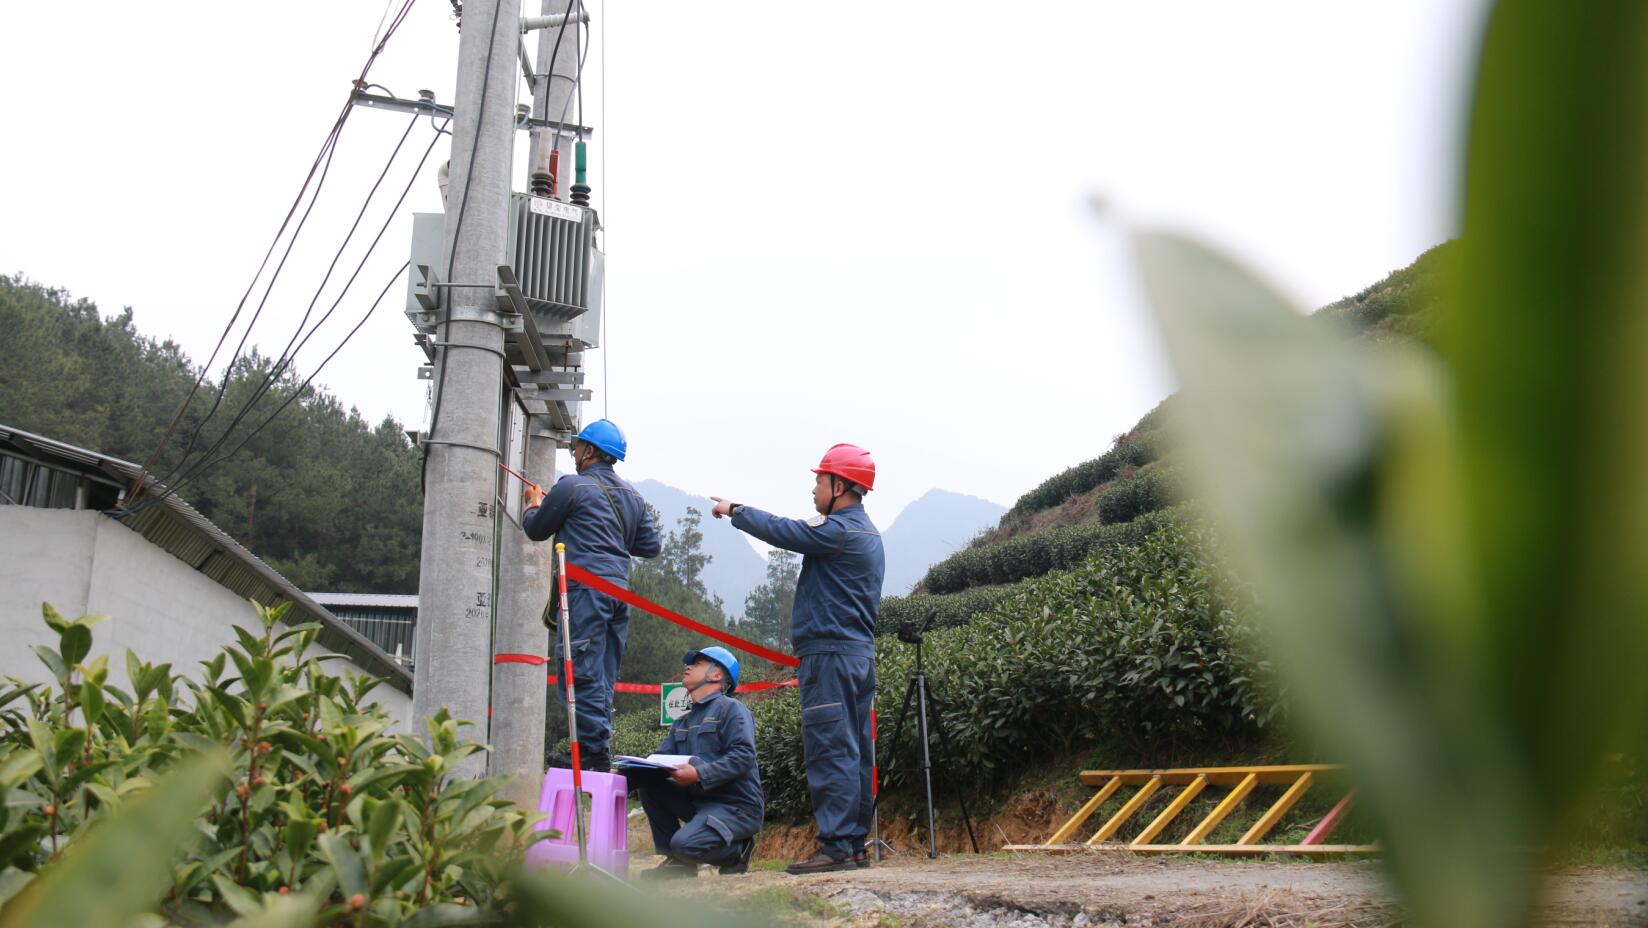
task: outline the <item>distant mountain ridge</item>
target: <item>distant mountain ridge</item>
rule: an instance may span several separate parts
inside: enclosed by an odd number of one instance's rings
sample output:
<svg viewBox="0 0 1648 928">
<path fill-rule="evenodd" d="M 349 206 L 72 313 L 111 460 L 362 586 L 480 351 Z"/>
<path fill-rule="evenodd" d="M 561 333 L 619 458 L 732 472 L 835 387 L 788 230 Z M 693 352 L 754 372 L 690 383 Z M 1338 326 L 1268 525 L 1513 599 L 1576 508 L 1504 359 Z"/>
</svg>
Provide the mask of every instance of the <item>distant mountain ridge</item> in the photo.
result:
<svg viewBox="0 0 1648 928">
<path fill-rule="evenodd" d="M 1006 511 L 1006 507 L 985 499 L 934 488 L 907 506 L 883 533 L 887 564 L 883 588 L 884 595 L 904 595 L 921 579 L 931 565 L 962 549 L 982 530 L 995 526 Z"/>
<path fill-rule="evenodd" d="M 660 513 L 664 533 L 674 530 L 679 519 L 685 516 L 688 508 L 696 508 L 701 514 L 700 529 L 703 534 L 702 551 L 712 557 L 702 574 L 706 588 L 723 599 L 723 609 L 729 617 L 742 616 L 747 595 L 766 579 L 766 561 L 727 520 L 717 520 L 710 515 L 711 501 L 706 497 L 695 495 L 652 479 L 633 481 L 636 490 Z"/>
</svg>

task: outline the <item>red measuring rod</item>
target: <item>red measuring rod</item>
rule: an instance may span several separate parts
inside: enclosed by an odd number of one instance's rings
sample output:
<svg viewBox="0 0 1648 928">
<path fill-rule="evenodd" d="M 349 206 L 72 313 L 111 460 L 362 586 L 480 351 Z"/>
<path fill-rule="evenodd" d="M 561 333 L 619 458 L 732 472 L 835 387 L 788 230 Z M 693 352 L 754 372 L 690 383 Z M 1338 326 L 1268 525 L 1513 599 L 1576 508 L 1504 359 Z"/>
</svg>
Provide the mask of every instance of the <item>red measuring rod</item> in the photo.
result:
<svg viewBox="0 0 1648 928">
<path fill-rule="evenodd" d="M 542 492 L 542 488 L 537 484 L 531 481 L 523 475 L 510 468 L 501 462 L 498 462 L 498 466 L 506 472 L 520 480 L 527 486 Z"/>
</svg>

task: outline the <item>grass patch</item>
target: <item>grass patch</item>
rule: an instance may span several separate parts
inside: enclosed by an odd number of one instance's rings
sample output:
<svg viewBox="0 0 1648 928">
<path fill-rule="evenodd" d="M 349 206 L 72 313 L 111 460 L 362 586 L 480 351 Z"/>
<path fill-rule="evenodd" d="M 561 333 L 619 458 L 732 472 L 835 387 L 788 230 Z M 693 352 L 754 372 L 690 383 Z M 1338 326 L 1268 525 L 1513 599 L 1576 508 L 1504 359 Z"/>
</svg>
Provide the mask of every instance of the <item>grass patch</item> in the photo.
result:
<svg viewBox="0 0 1648 928">
<path fill-rule="evenodd" d="M 766 887 L 732 901 L 728 907 L 733 913 L 748 916 L 762 923 L 784 925 L 809 925 L 844 917 L 843 911 L 805 890 L 786 886 Z"/>
</svg>

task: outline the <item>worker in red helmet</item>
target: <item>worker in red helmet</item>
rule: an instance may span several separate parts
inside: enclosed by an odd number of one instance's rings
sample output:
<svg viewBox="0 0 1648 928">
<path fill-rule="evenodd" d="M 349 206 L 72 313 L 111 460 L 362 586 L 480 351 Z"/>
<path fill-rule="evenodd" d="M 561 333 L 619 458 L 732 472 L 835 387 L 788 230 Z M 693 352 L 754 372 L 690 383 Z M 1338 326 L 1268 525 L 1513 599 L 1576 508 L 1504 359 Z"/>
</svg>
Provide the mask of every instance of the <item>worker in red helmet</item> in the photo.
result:
<svg viewBox="0 0 1648 928">
<path fill-rule="evenodd" d="M 819 851 L 787 868 L 790 874 L 809 874 L 869 865 L 864 850 L 872 816 L 870 709 L 875 687 L 874 642 L 884 571 L 882 537 L 864 510 L 863 498 L 875 485 L 875 464 L 869 452 L 855 445 L 838 444 L 829 449 L 816 469 L 812 497 L 816 515 L 805 520 L 782 518 L 756 508 L 713 496 L 715 517 L 730 517 L 734 526 L 768 544 L 804 555 L 793 606 L 791 642 L 798 657 L 804 756 L 809 790 L 819 833 Z"/>
</svg>

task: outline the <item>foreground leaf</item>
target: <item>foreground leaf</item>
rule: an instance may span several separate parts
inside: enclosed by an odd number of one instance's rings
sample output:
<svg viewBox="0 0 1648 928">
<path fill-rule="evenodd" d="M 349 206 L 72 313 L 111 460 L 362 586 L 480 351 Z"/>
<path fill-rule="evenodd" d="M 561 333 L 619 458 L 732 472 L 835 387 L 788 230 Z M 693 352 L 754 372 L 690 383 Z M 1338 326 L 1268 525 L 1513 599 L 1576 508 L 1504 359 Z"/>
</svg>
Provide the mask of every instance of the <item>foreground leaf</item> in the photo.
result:
<svg viewBox="0 0 1648 928">
<path fill-rule="evenodd" d="M 0 928 L 57 928 L 74 925 L 122 925 L 154 907 L 170 885 L 174 856 L 196 838 L 195 822 L 224 779 L 228 761 L 218 753 L 190 759 L 77 843 L 76 851 L 29 884 L 0 911 Z"/>
</svg>

